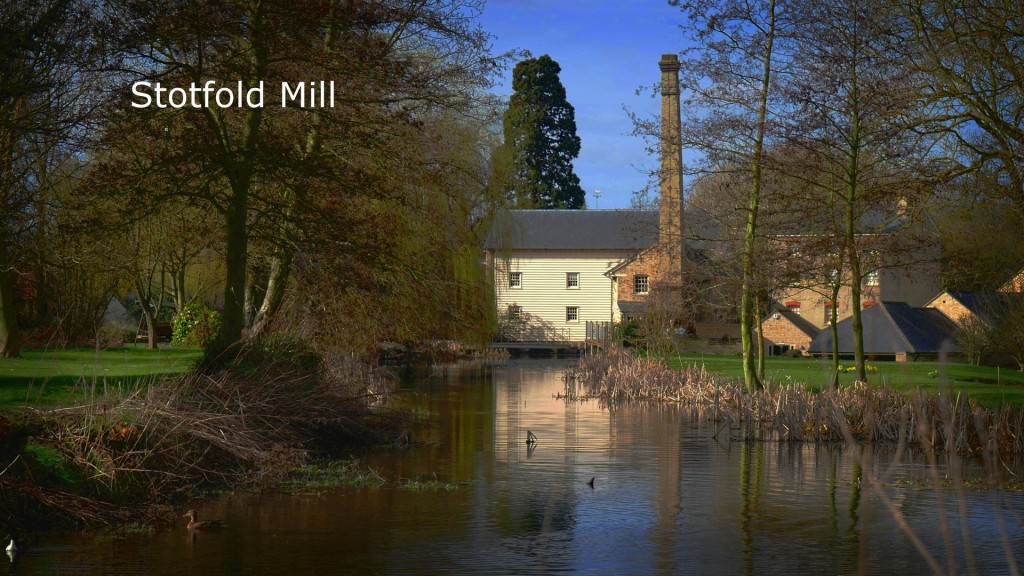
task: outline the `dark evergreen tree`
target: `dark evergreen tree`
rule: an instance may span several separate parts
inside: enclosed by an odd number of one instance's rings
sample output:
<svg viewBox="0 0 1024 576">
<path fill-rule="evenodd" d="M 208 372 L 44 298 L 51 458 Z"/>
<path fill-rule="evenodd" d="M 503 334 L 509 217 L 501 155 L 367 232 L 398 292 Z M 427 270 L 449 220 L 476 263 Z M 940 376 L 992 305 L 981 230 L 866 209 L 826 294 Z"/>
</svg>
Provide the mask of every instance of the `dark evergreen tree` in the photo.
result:
<svg viewBox="0 0 1024 576">
<path fill-rule="evenodd" d="M 576 133 L 574 108 L 566 99 L 565 89 L 559 78 L 560 66 L 547 55 L 518 62 L 513 71 L 513 91 L 504 119 L 504 144 L 495 152 L 495 164 L 507 167 L 495 173 L 503 174 L 504 182 L 500 183 L 517 206 L 539 208 L 584 208 L 585 194 L 571 163 L 580 153 L 580 140 Z"/>
</svg>

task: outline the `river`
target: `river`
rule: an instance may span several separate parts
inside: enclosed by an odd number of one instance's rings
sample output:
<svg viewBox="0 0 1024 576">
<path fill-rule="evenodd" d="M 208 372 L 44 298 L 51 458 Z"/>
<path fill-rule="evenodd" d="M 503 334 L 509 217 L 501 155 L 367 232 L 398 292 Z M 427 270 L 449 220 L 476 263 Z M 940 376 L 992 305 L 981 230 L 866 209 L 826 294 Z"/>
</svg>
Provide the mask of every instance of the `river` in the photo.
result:
<svg viewBox="0 0 1024 576">
<path fill-rule="evenodd" d="M 396 400 L 414 411 L 423 423 L 409 429 L 410 447 L 377 448 L 359 457 L 382 477 L 404 483 L 405 487 L 337 488 L 310 495 L 227 495 L 202 504 L 201 514 L 226 520 L 227 529 L 189 533 L 182 518 L 173 529 L 131 536 L 84 534 L 46 536 L 0 568 L 0 574 L 554 574 L 924 574 L 955 567 L 957 573 L 1004 574 L 1024 568 L 1024 495 L 1000 491 L 933 488 L 932 475 L 981 474 L 972 463 L 928 465 L 922 455 L 895 457 L 892 449 L 785 443 L 745 443 L 729 440 L 730 432 L 674 406 L 634 405 L 608 410 L 595 402 L 569 403 L 553 398 L 562 386 L 561 375 L 569 361 L 523 359 L 493 364 L 469 363 L 409 370 L 404 376 Z M 537 436 L 536 444 L 526 444 L 528 429 Z"/>
</svg>

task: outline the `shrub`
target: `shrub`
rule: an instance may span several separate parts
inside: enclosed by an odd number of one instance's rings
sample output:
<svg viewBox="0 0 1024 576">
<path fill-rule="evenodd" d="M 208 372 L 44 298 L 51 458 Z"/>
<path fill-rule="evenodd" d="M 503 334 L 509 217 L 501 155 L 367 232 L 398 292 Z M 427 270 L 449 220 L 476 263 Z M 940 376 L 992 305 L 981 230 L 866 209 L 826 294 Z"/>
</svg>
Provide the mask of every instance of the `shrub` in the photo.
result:
<svg viewBox="0 0 1024 576">
<path fill-rule="evenodd" d="M 176 345 L 195 347 L 204 347 L 212 341 L 220 328 L 221 318 L 219 313 L 200 303 L 188 304 L 181 312 L 174 316 L 173 325 L 172 343 Z"/>
</svg>

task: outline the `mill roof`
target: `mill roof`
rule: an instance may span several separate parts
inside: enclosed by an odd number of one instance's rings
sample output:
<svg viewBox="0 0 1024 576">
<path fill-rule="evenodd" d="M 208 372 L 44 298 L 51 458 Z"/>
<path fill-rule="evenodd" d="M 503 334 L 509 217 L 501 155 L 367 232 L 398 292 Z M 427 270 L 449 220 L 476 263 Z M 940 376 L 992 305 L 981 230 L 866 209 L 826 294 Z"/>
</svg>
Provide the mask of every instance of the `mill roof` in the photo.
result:
<svg viewBox="0 0 1024 576">
<path fill-rule="evenodd" d="M 643 250 L 656 242 L 658 235 L 659 212 L 650 210 L 567 210 L 511 210 L 498 216 L 483 246 L 489 250 L 513 249 L 518 250 Z"/>
</svg>

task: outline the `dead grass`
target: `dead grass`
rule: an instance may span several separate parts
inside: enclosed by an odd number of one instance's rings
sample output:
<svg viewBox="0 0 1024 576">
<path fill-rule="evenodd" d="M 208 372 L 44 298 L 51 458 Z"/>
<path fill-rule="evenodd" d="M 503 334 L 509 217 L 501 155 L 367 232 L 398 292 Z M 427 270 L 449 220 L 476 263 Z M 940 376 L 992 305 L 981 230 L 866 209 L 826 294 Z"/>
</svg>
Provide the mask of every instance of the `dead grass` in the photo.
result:
<svg viewBox="0 0 1024 576">
<path fill-rule="evenodd" d="M 860 382 L 834 391 L 812 391 L 800 385 L 771 384 L 758 393 L 746 393 L 735 383 L 695 365 L 674 371 L 658 361 L 638 357 L 622 350 L 610 350 L 605 354 L 588 356 L 566 374 L 564 398 L 575 400 L 596 398 L 612 407 L 623 402 L 650 401 L 679 403 L 698 408 L 719 425 L 719 434 L 726 431 L 737 440 L 835 442 L 848 441 L 893 443 L 957 453 L 1012 455 L 1024 453 L 1024 409 L 1008 407 L 984 408 L 964 396 L 949 394 L 900 393 L 886 387 L 878 388 Z"/>
<path fill-rule="evenodd" d="M 76 404 L 56 409 L 26 412 L 24 418 L 32 432 L 30 441 L 57 451 L 74 482 L 71 487 L 30 478 L 31 468 L 11 464 L 0 476 L 6 514 L 14 522 L 35 522 L 47 517 L 49 523 L 96 524 L 118 523 L 147 516 L 143 508 L 211 490 L 228 488 L 261 489 L 278 485 L 291 471 L 317 457 L 333 455 L 358 443 L 387 442 L 401 423 L 376 408 L 385 393 L 384 378 L 343 365 L 317 369 L 316 373 L 297 371 L 292 363 L 266 360 L 255 366 L 224 370 L 215 374 L 192 373 L 172 379 L 157 380 L 143 386 L 104 392 L 87 391 Z"/>
</svg>

